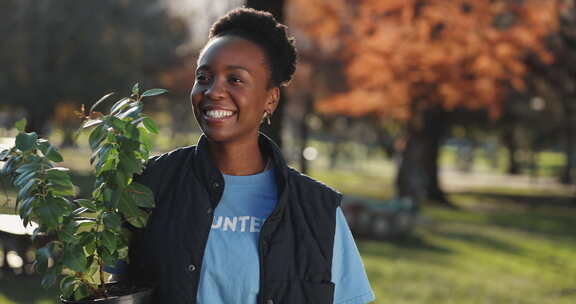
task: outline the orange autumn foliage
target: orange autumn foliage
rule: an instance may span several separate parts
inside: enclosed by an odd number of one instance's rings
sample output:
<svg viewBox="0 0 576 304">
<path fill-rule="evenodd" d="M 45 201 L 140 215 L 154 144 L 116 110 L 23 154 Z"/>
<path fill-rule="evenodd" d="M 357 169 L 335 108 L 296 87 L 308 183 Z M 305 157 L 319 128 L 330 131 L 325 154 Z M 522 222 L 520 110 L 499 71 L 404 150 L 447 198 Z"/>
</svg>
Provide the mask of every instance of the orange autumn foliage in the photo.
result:
<svg viewBox="0 0 576 304">
<path fill-rule="evenodd" d="M 303 52 L 313 52 L 340 58 L 346 62 L 344 72 L 349 88 L 347 92 L 328 97 L 317 102 L 316 106 L 319 111 L 326 113 L 339 113 L 357 116 L 373 113 L 403 120 L 409 119 L 415 112 L 439 105 L 449 111 L 461 106 L 470 109 L 486 109 L 494 118 L 500 114 L 507 90 L 511 87 L 519 91 L 526 89 L 524 79 L 529 71 L 524 59 L 531 54 L 548 65 L 555 60 L 545 46 L 545 37 L 558 29 L 558 13 L 560 9 L 560 0 L 525 0 L 521 1 L 501 0 L 291 0 L 287 9 L 290 22 L 298 38 L 303 44 Z"/>
</svg>

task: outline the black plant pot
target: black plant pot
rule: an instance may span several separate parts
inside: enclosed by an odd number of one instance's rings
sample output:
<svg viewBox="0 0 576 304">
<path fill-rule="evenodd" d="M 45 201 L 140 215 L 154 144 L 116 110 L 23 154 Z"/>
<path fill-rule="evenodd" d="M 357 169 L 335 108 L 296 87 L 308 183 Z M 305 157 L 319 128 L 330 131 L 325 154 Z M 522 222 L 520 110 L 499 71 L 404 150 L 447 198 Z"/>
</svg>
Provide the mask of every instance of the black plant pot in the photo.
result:
<svg viewBox="0 0 576 304">
<path fill-rule="evenodd" d="M 109 295 L 109 298 L 101 298 L 89 299 L 78 301 L 66 300 L 60 297 L 61 304 L 152 304 L 152 298 L 153 288 L 146 286 L 137 286 L 139 287 L 121 285 L 117 283 L 110 283 L 105 285 Z"/>
</svg>

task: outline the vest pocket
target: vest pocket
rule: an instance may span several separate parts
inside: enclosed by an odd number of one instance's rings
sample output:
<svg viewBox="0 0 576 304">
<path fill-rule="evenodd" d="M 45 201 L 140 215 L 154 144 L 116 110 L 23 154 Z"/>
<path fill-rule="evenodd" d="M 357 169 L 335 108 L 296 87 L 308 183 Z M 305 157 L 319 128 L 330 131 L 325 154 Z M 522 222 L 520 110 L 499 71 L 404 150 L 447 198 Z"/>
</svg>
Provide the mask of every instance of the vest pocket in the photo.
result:
<svg viewBox="0 0 576 304">
<path fill-rule="evenodd" d="M 266 290 L 264 294 L 264 303 L 285 304 L 333 304 L 334 288 L 334 284 L 330 282 L 315 282 L 304 280 L 287 280 L 285 281 L 269 281 L 264 284 L 266 286 Z"/>
</svg>

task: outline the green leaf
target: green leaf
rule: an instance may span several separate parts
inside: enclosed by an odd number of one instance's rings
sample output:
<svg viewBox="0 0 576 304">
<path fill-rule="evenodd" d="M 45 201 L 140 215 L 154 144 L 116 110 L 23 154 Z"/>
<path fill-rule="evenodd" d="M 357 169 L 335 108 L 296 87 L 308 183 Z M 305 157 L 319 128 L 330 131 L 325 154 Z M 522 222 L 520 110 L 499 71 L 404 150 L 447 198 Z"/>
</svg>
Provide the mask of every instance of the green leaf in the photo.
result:
<svg viewBox="0 0 576 304">
<path fill-rule="evenodd" d="M 118 112 L 122 111 L 127 105 L 131 100 L 130 98 L 122 98 L 112 106 L 111 110 L 110 115 L 114 115 Z"/>
<path fill-rule="evenodd" d="M 116 213 L 105 212 L 103 215 L 103 220 L 105 228 L 105 229 L 118 232 L 121 230 L 121 217 Z"/>
<path fill-rule="evenodd" d="M 29 195 L 30 191 L 34 189 L 37 184 L 38 181 L 40 181 L 36 178 L 32 178 L 34 179 L 30 179 L 27 184 L 23 187 L 22 187 L 18 193 L 18 199 L 23 199 Z"/>
<path fill-rule="evenodd" d="M 60 162 L 64 160 L 63 159 L 57 149 L 46 140 L 44 139 L 40 139 L 36 142 L 38 142 L 38 147 L 46 157 L 52 161 L 56 162 Z"/>
<path fill-rule="evenodd" d="M 139 83 L 138 83 L 134 84 L 134 85 L 132 89 L 132 94 L 138 95 L 139 93 Z"/>
<path fill-rule="evenodd" d="M 40 137 L 37 141 L 38 148 L 42 151 L 43 154 L 47 154 L 46 153 L 50 145 L 49 141 L 45 139 L 41 138 Z"/>
<path fill-rule="evenodd" d="M 74 186 L 71 181 L 70 176 L 66 172 L 68 169 L 60 167 L 56 167 L 51 169 L 47 170 L 47 178 L 49 189 L 54 195 L 65 196 L 72 196 L 75 194 L 75 190 Z"/>
<path fill-rule="evenodd" d="M 56 184 L 65 185 L 71 184 L 71 180 L 70 176 L 67 172 L 69 171 L 69 169 L 61 167 L 55 167 L 50 169 L 46 170 L 46 177 L 48 181 Z"/>
<path fill-rule="evenodd" d="M 79 286 L 74 290 L 74 300 L 79 301 L 88 297 L 89 296 L 90 296 L 89 288 L 87 287 L 86 283 L 81 282 L 77 285 Z"/>
<path fill-rule="evenodd" d="M 131 176 L 135 173 L 140 171 L 143 165 L 142 162 L 135 157 L 134 156 L 130 157 L 131 156 L 126 155 L 126 153 L 121 153 L 120 155 L 120 159 L 118 164 L 126 174 L 127 176 Z"/>
<path fill-rule="evenodd" d="M 134 182 L 127 189 L 129 195 L 131 196 L 137 206 L 147 208 L 152 208 L 155 206 L 154 199 L 154 195 L 152 191 L 144 185 Z"/>
<path fill-rule="evenodd" d="M 77 272 L 84 272 L 87 268 L 87 259 L 81 246 L 74 246 L 65 251 L 62 256 L 62 263 L 69 268 Z"/>
<path fill-rule="evenodd" d="M 11 152 L 11 149 L 5 149 L 0 152 L 0 161 L 6 161 Z"/>
<path fill-rule="evenodd" d="M 124 119 L 129 117 L 132 118 L 136 118 L 137 115 L 141 113 L 142 109 L 142 106 L 140 102 L 133 102 L 127 110 L 116 115 L 116 117 L 123 120 Z"/>
<path fill-rule="evenodd" d="M 145 152 L 143 156 L 146 159 L 146 161 L 152 148 L 152 141 L 148 133 L 143 130 L 145 128 L 139 128 L 140 130 L 140 135 L 139 140 L 142 146 L 143 152 Z"/>
<path fill-rule="evenodd" d="M 0 171 L 0 174 L 3 175 L 9 175 L 13 173 L 14 165 L 16 162 L 14 158 L 8 158 L 8 160 L 6 160 L 3 166 Z"/>
<path fill-rule="evenodd" d="M 114 94 L 115 93 L 111 93 L 107 94 L 100 98 L 90 109 L 89 113 L 93 112 L 96 107 L 101 103 L 106 100 L 106 99 Z"/>
<path fill-rule="evenodd" d="M 101 124 L 92 130 L 89 136 L 89 143 L 92 150 L 96 150 L 96 149 L 101 142 L 106 138 L 107 134 L 104 128 L 105 124 Z"/>
<path fill-rule="evenodd" d="M 99 125 L 103 123 L 103 121 L 99 119 L 89 119 L 84 122 L 82 126 L 83 129 L 90 128 L 90 127 Z"/>
<path fill-rule="evenodd" d="M 45 155 L 47 158 L 54 162 L 62 162 L 63 160 L 63 158 L 56 148 L 51 145 L 50 146 L 50 147 Z"/>
<path fill-rule="evenodd" d="M 113 232 L 108 230 L 103 230 L 100 235 L 102 236 L 101 241 L 103 246 L 107 248 L 110 252 L 114 252 L 116 250 L 117 246 L 117 242 L 118 238 Z"/>
<path fill-rule="evenodd" d="M 78 228 L 78 224 L 74 221 L 69 222 L 63 226 L 61 230 L 57 231 L 58 237 L 58 238 L 64 242 L 73 242 L 75 239 L 75 234 Z"/>
<path fill-rule="evenodd" d="M 100 151 L 99 161 L 96 167 L 96 176 L 100 176 L 104 172 L 108 171 L 112 171 L 116 169 L 119 161 L 118 150 L 111 147 L 111 148 L 104 150 Z"/>
<path fill-rule="evenodd" d="M 48 269 L 42 279 L 41 284 L 43 288 L 47 289 L 55 285 L 56 282 L 61 273 L 61 267 L 55 266 L 49 269 Z"/>
<path fill-rule="evenodd" d="M 56 229 L 61 222 L 62 222 L 63 214 L 66 210 L 53 198 L 49 198 L 43 202 L 36 207 L 35 210 L 41 224 L 45 226 L 50 230 Z"/>
<path fill-rule="evenodd" d="M 32 178 L 36 176 L 36 171 L 28 171 L 26 172 L 18 175 L 18 177 L 14 180 L 13 184 L 17 187 L 19 188 L 23 186 L 28 182 L 30 178 Z"/>
<path fill-rule="evenodd" d="M 34 196 L 26 198 L 22 203 L 19 204 L 19 209 L 18 207 L 20 217 L 23 219 L 25 219 L 29 216 L 33 209 L 33 205 L 35 200 L 35 197 Z"/>
<path fill-rule="evenodd" d="M 110 252 L 107 248 L 104 247 L 100 252 L 100 255 L 103 260 L 105 264 L 110 265 L 115 265 L 118 261 L 118 260 L 115 253 Z"/>
<path fill-rule="evenodd" d="M 97 207 L 94 201 L 93 200 L 85 199 L 77 199 L 73 201 L 75 202 L 79 205 L 86 208 L 91 212 L 96 212 L 97 208 Z"/>
<path fill-rule="evenodd" d="M 136 206 L 136 204 L 131 195 L 125 192 L 121 199 L 119 203 L 119 210 L 127 221 L 132 225 L 137 228 L 141 228 L 145 226 L 147 220 L 148 214 L 141 209 Z"/>
<path fill-rule="evenodd" d="M 48 261 L 51 256 L 52 256 L 52 252 L 53 246 L 49 244 L 37 250 L 36 251 L 36 262 L 35 266 L 36 270 L 40 273 L 45 273 L 48 267 Z"/>
<path fill-rule="evenodd" d="M 151 119 L 147 117 L 143 120 L 143 124 L 146 129 L 147 130 L 151 133 L 158 134 L 158 128 L 157 126 L 152 119 Z"/>
<path fill-rule="evenodd" d="M 96 273 L 98 272 L 99 268 L 98 260 L 97 260 L 93 255 L 88 257 L 88 266 L 89 264 L 88 270 L 84 273 L 87 277 L 91 277 Z"/>
<path fill-rule="evenodd" d="M 23 118 L 21 119 L 15 123 L 15 125 L 16 129 L 20 132 L 25 132 L 25 130 L 27 123 L 27 119 L 25 118 Z"/>
<path fill-rule="evenodd" d="M 92 197 L 96 200 L 102 200 L 103 196 L 103 192 L 105 188 L 105 184 L 103 183 L 101 183 L 98 187 L 97 185 L 95 189 L 92 193 Z"/>
<path fill-rule="evenodd" d="M 119 118 L 114 116 L 110 116 L 108 120 L 108 122 L 115 130 L 119 131 L 123 131 L 124 129 L 125 122 L 120 119 Z"/>
<path fill-rule="evenodd" d="M 114 147 L 111 143 L 107 143 L 95 150 L 92 154 L 90 158 L 90 163 L 93 164 L 96 159 L 100 159 L 99 163 L 103 162 L 107 156 L 108 151 Z M 101 166 L 100 164 L 97 166 Z"/>
<path fill-rule="evenodd" d="M 32 234 L 31 239 L 33 241 L 35 241 L 38 236 L 41 235 L 42 232 L 40 228 L 38 227 L 39 228 L 35 228 Z"/>
<path fill-rule="evenodd" d="M 136 142 L 135 146 L 136 148 L 138 147 L 139 129 L 134 124 L 130 123 L 125 125 L 125 130 L 124 134 L 130 141 L 135 142 Z"/>
<path fill-rule="evenodd" d="M 73 211 L 71 215 L 73 216 L 77 216 L 82 214 L 83 213 L 87 211 L 89 211 L 89 209 L 85 207 L 81 207 L 77 208 Z"/>
<path fill-rule="evenodd" d="M 121 150 L 127 153 L 132 153 L 132 152 L 137 150 L 140 148 L 140 144 L 139 141 L 132 139 L 130 139 L 125 137 L 121 139 Z"/>
<path fill-rule="evenodd" d="M 163 94 L 169 91 L 165 90 L 167 89 L 162 89 L 156 88 L 154 89 L 150 89 L 144 92 L 141 96 L 144 97 L 155 96 Z"/>
<path fill-rule="evenodd" d="M 76 193 L 74 185 L 71 183 L 62 184 L 54 183 L 49 183 L 48 185 L 51 192 L 54 196 L 74 196 Z"/>
<path fill-rule="evenodd" d="M 96 240 L 95 233 L 91 231 L 87 232 L 83 232 L 79 234 L 79 246 L 84 246 L 84 247 L 89 255 L 94 253 L 96 246 Z"/>
<path fill-rule="evenodd" d="M 39 169 L 40 169 L 41 165 L 39 162 L 29 162 L 31 163 L 27 163 L 19 167 L 14 171 L 17 173 L 24 173 L 28 171 L 35 171 Z"/>
<path fill-rule="evenodd" d="M 88 231 L 94 227 L 95 227 L 96 223 L 93 221 L 86 220 L 82 221 L 78 221 L 79 224 L 78 229 L 80 231 Z"/>
<path fill-rule="evenodd" d="M 33 132 L 31 133 L 19 133 L 16 137 L 15 146 L 20 150 L 24 152 L 27 151 L 32 150 L 35 146 L 38 138 L 37 133 Z"/>
<path fill-rule="evenodd" d="M 143 121 L 146 117 L 140 117 L 130 122 L 132 125 L 136 126 Z"/>
<path fill-rule="evenodd" d="M 76 277 L 70 276 L 66 276 L 61 280 L 60 285 L 60 289 L 62 293 L 62 295 L 65 299 L 70 300 L 76 287 L 77 287 L 80 281 Z"/>
<path fill-rule="evenodd" d="M 128 184 L 130 177 L 125 172 L 121 170 L 117 170 L 115 173 L 114 177 L 114 181 L 117 186 L 121 188 L 125 188 Z"/>
<path fill-rule="evenodd" d="M 122 246 L 124 247 L 120 248 L 117 250 L 118 254 L 118 258 L 121 259 L 127 259 L 129 252 L 129 250 L 127 246 Z"/>
</svg>

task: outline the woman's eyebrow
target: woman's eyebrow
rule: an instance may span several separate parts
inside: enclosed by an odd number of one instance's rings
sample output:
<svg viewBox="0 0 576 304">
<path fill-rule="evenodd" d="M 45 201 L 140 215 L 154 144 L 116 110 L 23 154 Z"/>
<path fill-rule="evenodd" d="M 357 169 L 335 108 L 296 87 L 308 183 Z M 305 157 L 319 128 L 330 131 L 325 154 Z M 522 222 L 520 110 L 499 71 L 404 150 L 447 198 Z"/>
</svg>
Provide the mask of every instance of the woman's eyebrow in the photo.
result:
<svg viewBox="0 0 576 304">
<path fill-rule="evenodd" d="M 226 70 L 241 70 L 246 72 L 251 75 L 252 75 L 252 72 L 247 68 L 243 66 L 235 65 L 228 65 L 227 67 L 226 65 Z M 201 71 L 210 70 L 210 65 L 206 64 L 200 65 L 202 66 L 197 67 L 196 72 Z"/>
<path fill-rule="evenodd" d="M 232 65 L 228 65 L 230 66 L 227 66 L 227 70 L 239 70 L 237 69 L 245 71 L 250 74 L 252 74 L 250 70 L 247 68 L 243 66 Z"/>
</svg>

